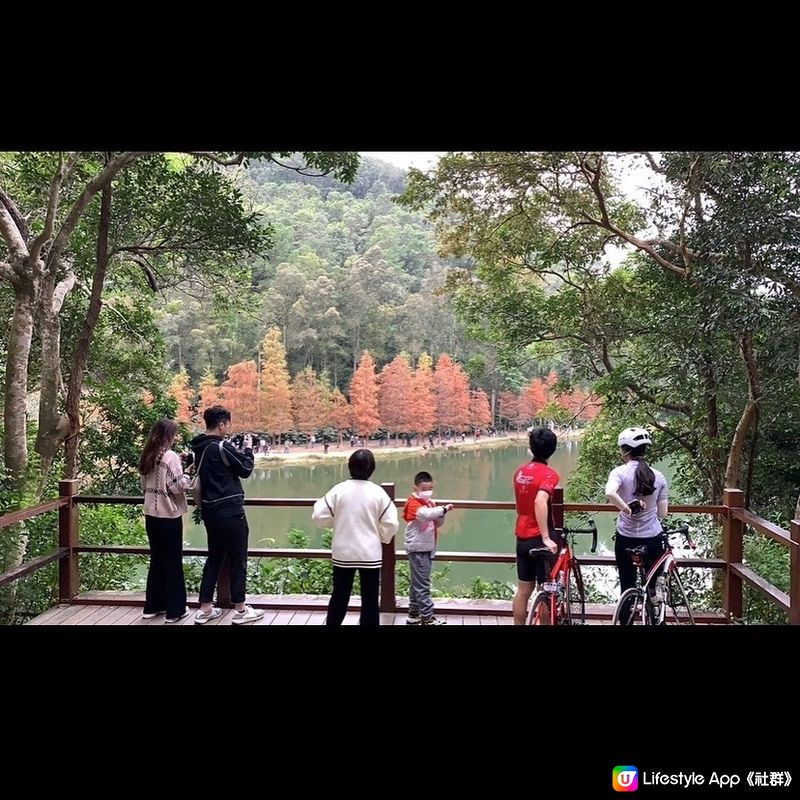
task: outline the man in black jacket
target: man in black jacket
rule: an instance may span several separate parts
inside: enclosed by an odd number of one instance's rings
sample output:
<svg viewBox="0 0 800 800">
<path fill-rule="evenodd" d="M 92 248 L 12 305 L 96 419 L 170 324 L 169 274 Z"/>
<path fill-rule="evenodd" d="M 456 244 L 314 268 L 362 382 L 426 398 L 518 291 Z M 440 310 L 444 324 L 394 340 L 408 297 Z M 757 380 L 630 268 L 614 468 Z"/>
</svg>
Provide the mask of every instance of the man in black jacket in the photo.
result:
<svg viewBox="0 0 800 800">
<path fill-rule="evenodd" d="M 230 570 L 231 599 L 235 606 L 232 622 L 238 624 L 253 622 L 263 616 L 264 612 L 245 605 L 245 594 L 249 529 L 244 509 L 244 492 L 240 479 L 250 477 L 254 467 L 252 443 L 249 435 L 244 438 L 244 450 L 238 450 L 226 439 L 231 425 L 231 413 L 222 406 L 212 406 L 203 412 L 207 432 L 196 437 L 191 443 L 201 487 L 201 515 L 207 530 L 209 555 L 204 566 L 199 596 L 201 609 L 195 614 L 195 624 L 202 624 L 221 615 L 221 609 L 215 608 L 212 603 L 221 565 L 227 553 Z"/>
</svg>

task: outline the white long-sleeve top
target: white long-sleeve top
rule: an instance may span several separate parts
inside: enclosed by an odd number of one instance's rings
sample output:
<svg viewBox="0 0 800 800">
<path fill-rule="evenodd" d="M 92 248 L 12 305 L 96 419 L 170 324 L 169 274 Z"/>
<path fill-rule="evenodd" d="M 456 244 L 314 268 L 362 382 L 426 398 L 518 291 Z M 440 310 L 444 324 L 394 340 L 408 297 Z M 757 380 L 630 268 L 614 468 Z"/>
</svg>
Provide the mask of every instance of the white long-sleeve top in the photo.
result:
<svg viewBox="0 0 800 800">
<path fill-rule="evenodd" d="M 397 507 L 381 487 L 371 481 L 350 479 L 336 485 L 315 503 L 311 521 L 321 527 L 333 527 L 334 531 L 332 542 L 332 561 L 335 566 L 350 568 L 380 568 L 382 561 L 382 543 L 390 543 L 398 529 Z"/>
<path fill-rule="evenodd" d="M 185 492 L 189 485 L 190 480 L 189 476 L 184 474 L 179 456 L 173 450 L 167 450 L 163 454 L 151 472 L 139 478 L 144 492 L 144 515 L 162 518 L 177 518 L 186 513 L 188 509 Z"/>
</svg>

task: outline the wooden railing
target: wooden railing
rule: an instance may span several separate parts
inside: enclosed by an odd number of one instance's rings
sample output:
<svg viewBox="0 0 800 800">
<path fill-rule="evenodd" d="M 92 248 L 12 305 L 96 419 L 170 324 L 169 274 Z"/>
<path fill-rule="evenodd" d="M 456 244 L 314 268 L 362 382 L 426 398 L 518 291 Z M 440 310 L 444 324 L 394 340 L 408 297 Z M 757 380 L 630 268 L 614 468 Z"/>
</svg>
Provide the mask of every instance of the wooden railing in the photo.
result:
<svg viewBox="0 0 800 800">
<path fill-rule="evenodd" d="M 786 531 L 743 508 L 743 492 L 726 488 L 722 505 L 670 505 L 670 514 L 707 514 L 723 517 L 723 558 L 679 558 L 681 566 L 724 570 L 723 609 L 727 620 L 741 618 L 743 581 L 788 613 L 790 624 L 800 624 L 800 520 L 792 521 L 790 531 Z M 78 594 L 80 586 L 78 560 L 80 553 L 107 553 L 137 555 L 149 555 L 149 547 L 80 545 L 78 504 L 143 504 L 142 496 L 106 496 L 80 495 L 78 480 L 66 480 L 59 483 L 59 498 L 19 511 L 0 516 L 0 530 L 54 510 L 59 510 L 59 546 L 49 553 L 30 560 L 0 575 L 0 588 L 57 560 L 59 564 L 59 597 L 62 602 L 72 602 Z M 790 548 L 790 592 L 784 593 L 743 564 L 743 537 L 745 525 Z M 383 546 L 383 562 L 381 578 L 381 611 L 388 612 L 396 611 L 395 574 L 397 560 L 407 560 L 407 553 L 397 550 L 393 542 Z M 565 514 L 581 512 L 618 513 L 613 505 L 592 503 L 564 503 L 562 487 L 554 491 L 553 510 L 555 525 L 563 527 Z M 439 551 L 436 558 L 442 561 L 498 563 L 515 563 L 514 553 Z M 248 548 L 248 557 L 289 558 L 330 558 L 330 551 L 326 549 Z M 243 504 L 254 507 L 312 507 L 317 498 L 246 498 Z M 453 503 L 463 510 L 515 510 L 514 501 L 443 500 L 439 503 Z M 227 564 L 223 564 L 219 580 L 217 602 L 222 608 L 231 606 Z M 615 564 L 614 556 L 580 556 L 581 564 L 611 566 Z M 202 548 L 184 548 L 184 556 L 206 556 L 209 550 Z M 396 500 L 394 483 L 381 484 L 399 508 L 405 502 Z"/>
</svg>

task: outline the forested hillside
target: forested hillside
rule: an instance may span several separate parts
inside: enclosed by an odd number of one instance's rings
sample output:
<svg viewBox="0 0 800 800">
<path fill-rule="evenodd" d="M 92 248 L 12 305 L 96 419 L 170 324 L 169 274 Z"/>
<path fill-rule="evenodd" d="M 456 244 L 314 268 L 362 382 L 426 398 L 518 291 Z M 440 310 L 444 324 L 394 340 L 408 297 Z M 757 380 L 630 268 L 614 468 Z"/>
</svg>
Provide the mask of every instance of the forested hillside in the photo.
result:
<svg viewBox="0 0 800 800">
<path fill-rule="evenodd" d="M 259 346 L 269 328 L 276 326 L 281 330 L 291 376 L 307 367 L 327 375 L 333 387 L 346 391 L 363 350 L 368 350 L 380 366 L 404 352 L 414 361 L 425 351 L 435 359 L 444 351 L 464 366 L 473 384 L 489 393 L 522 388 L 531 376 L 544 376 L 561 364 L 552 358 L 521 359 L 523 370 L 499 364 L 492 349 L 471 339 L 467 330 L 457 322 L 448 297 L 442 293 L 448 267 L 458 264 L 437 257 L 433 229 L 420 212 L 406 210 L 392 201 L 404 188 L 405 172 L 378 161 L 364 160 L 353 184 L 348 186 L 333 179 L 305 177 L 270 163 L 254 162 L 235 176 L 243 194 L 273 227 L 273 245 L 266 258 L 253 258 L 248 265 L 252 272 L 250 289 L 230 295 L 225 302 L 209 303 L 209 289 L 199 285 L 177 289 L 156 300 L 159 324 L 167 342 L 168 366 L 174 373 L 185 367 L 193 386 L 209 369 L 221 382 L 229 365 L 249 360 L 259 361 Z"/>
</svg>

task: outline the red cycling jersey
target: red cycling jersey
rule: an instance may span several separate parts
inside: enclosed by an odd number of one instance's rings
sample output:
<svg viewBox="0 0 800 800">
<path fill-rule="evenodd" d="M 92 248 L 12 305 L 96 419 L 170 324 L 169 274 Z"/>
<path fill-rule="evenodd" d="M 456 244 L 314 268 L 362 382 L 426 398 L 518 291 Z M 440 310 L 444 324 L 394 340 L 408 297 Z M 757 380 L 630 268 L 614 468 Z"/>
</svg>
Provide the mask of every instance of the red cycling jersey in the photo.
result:
<svg viewBox="0 0 800 800">
<path fill-rule="evenodd" d="M 557 472 L 541 462 L 532 461 L 521 466 L 515 473 L 513 478 L 517 515 L 515 534 L 518 539 L 530 539 L 541 535 L 535 516 L 535 499 L 539 490 L 544 491 L 552 498 L 553 491 L 561 479 Z M 548 499 L 548 519 L 552 529 L 553 523 L 551 503 Z"/>
</svg>

